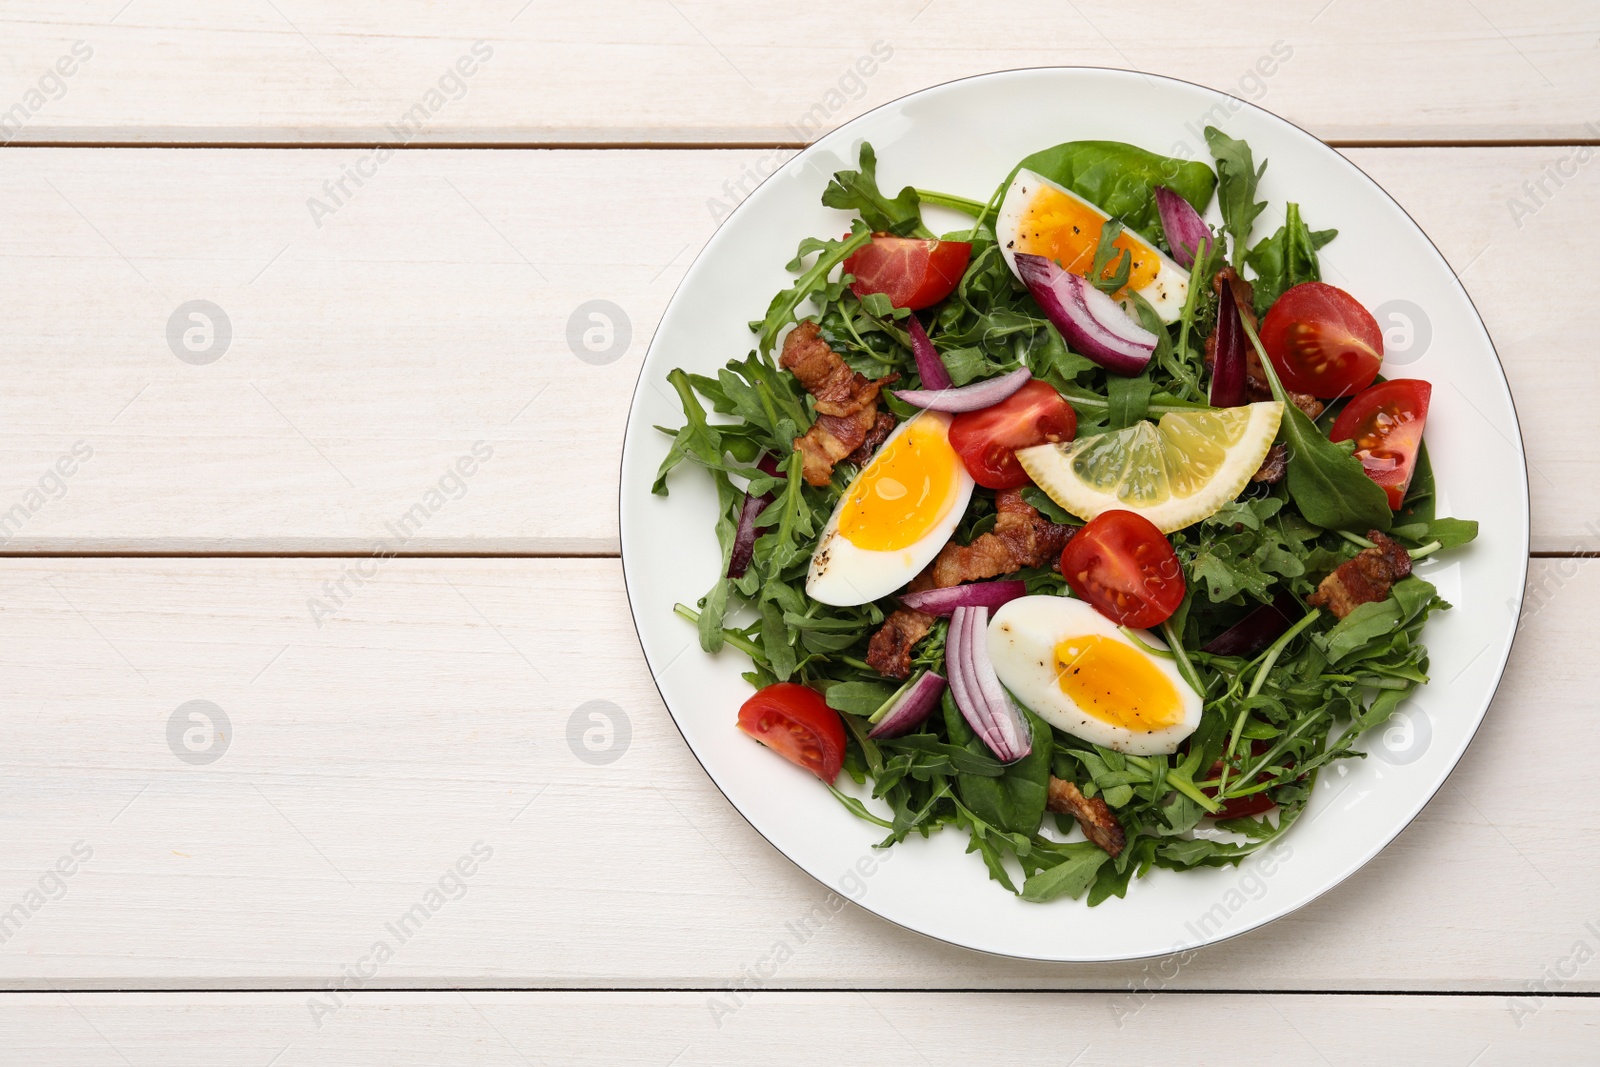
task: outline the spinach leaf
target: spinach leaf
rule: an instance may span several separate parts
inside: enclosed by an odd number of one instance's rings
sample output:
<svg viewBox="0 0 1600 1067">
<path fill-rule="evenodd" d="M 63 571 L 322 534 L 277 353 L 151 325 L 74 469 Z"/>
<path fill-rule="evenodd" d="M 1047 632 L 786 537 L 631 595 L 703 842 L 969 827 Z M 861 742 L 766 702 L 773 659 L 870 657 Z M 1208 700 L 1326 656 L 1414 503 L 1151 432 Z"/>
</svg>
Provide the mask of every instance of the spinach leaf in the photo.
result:
<svg viewBox="0 0 1600 1067">
<path fill-rule="evenodd" d="M 872 231 L 927 238 L 934 236 L 923 224 L 920 213 L 920 198 L 912 187 L 904 187 L 897 196 L 890 198 L 881 193 L 877 183 L 875 151 L 870 143 L 863 141 L 860 147 L 858 170 L 843 170 L 835 173 L 822 195 L 822 202 L 825 206 L 857 212 Z"/>
<path fill-rule="evenodd" d="M 1203 214 L 1211 199 L 1217 178 L 1204 163 L 1165 157 L 1126 143 L 1106 141 L 1076 141 L 1058 145 L 1027 156 L 1005 181 L 1008 187 L 1017 169 L 1029 169 L 1079 195 L 1142 236 L 1155 236 L 1161 233 L 1153 186 L 1160 184 L 1180 194 Z"/>
<path fill-rule="evenodd" d="M 1365 531 L 1369 529 L 1389 530 L 1393 520 L 1386 493 L 1366 473 L 1361 463 L 1353 455 L 1354 441 L 1333 443 L 1290 401 L 1262 344 L 1248 321 L 1241 322 L 1246 334 L 1255 347 L 1275 398 L 1284 406 L 1278 438 L 1288 449 L 1286 484 L 1290 495 L 1306 520 L 1326 529 Z"/>
<path fill-rule="evenodd" d="M 1479 524 L 1476 520 L 1463 520 L 1452 518 L 1441 518 L 1394 527 L 1390 532 L 1391 536 L 1413 541 L 1422 546 L 1435 541 L 1439 542 L 1441 550 L 1456 548 L 1473 541 L 1478 534 Z"/>
<path fill-rule="evenodd" d="M 828 687 L 825 694 L 826 703 L 833 709 L 864 718 L 869 716 L 885 703 L 894 693 L 894 688 L 886 684 L 870 682 L 841 682 Z"/>
<path fill-rule="evenodd" d="M 1004 766 L 1000 777 L 984 777 L 962 774 L 957 777 L 956 788 L 963 804 L 986 822 L 1006 832 L 1031 834 L 1039 827 L 1046 805 L 1053 736 L 1050 726 L 1030 712 L 1025 712 L 1032 735 L 1032 747 L 1028 756 Z M 975 754 L 990 756 L 989 750 L 966 723 L 947 689 L 942 700 L 947 734 L 953 744 L 960 745 Z"/>
<path fill-rule="evenodd" d="M 1396 513 L 1396 520 L 1402 524 L 1431 521 L 1436 517 L 1436 486 L 1425 439 L 1420 445 L 1412 479 L 1400 508 Z"/>
<path fill-rule="evenodd" d="M 1255 200 L 1258 184 L 1266 168 L 1265 160 L 1257 170 L 1249 145 L 1245 141 L 1229 137 L 1214 126 L 1206 126 L 1204 134 L 1217 165 L 1218 195 L 1224 222 L 1224 230 L 1231 238 L 1231 260 L 1236 269 L 1243 265 L 1245 251 L 1254 222 L 1266 204 Z"/>
<path fill-rule="evenodd" d="M 1258 315 L 1264 315 L 1282 293 L 1303 282 L 1322 280 L 1317 252 L 1337 236 L 1335 228 L 1312 232 L 1302 220 L 1298 204 L 1291 202 L 1286 205 L 1286 222 L 1276 233 L 1260 242 L 1246 253 L 1245 262 L 1257 275 L 1253 283 L 1255 308 Z"/>
</svg>

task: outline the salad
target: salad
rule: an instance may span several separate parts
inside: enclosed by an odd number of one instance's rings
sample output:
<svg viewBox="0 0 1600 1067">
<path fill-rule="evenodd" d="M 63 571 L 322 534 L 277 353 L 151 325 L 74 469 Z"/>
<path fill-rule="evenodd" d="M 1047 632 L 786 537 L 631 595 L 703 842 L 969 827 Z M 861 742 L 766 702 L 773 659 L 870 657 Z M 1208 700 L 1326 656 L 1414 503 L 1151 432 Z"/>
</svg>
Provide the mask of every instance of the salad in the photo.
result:
<svg viewBox="0 0 1600 1067">
<path fill-rule="evenodd" d="M 737 726 L 774 753 L 813 773 L 850 812 L 886 831 L 879 848 L 943 830 L 965 834 L 993 880 L 1029 901 L 1119 898 L 1147 872 L 1231 865 L 1287 832 L 1305 809 L 1317 776 L 1427 681 L 1426 619 L 1447 606 L 1412 564 L 1473 540 L 1477 523 L 1435 515 L 1433 478 L 1423 438 L 1431 392 L 1427 381 L 1379 378 L 1384 338 L 1372 316 L 1353 296 L 1321 280 L 1319 253 L 1337 231 L 1313 230 L 1292 201 L 1278 230 L 1251 245 L 1262 173 L 1247 143 L 1206 129 L 1214 166 L 1107 141 L 1061 143 L 1020 160 L 986 201 L 908 187 L 891 196 L 879 187 L 871 144 L 825 188 L 822 203 L 850 214 L 848 234 L 805 238 L 787 268 L 795 277 L 752 325 L 755 349 L 709 376 L 676 369 L 668 377 L 684 408 L 653 489 L 665 496 L 670 472 L 688 460 L 714 480 L 722 573 L 697 605 L 676 605 L 706 652 L 747 655 L 753 694 L 737 712 Z M 923 218 L 927 205 L 964 213 L 971 223 L 938 237 Z M 1221 227 L 1203 219 L 1215 199 Z"/>
</svg>

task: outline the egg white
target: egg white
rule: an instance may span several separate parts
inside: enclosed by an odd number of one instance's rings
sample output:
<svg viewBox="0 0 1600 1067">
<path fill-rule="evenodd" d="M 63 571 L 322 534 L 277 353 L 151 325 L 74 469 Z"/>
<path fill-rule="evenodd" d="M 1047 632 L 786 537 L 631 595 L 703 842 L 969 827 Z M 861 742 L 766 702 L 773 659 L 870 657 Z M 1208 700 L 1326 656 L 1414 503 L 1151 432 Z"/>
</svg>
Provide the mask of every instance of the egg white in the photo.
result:
<svg viewBox="0 0 1600 1067">
<path fill-rule="evenodd" d="M 1001 683 L 1018 700 L 1058 729 L 1085 741 L 1131 755 L 1171 754 L 1199 726 L 1203 700 L 1183 679 L 1174 661 L 1151 655 L 1086 602 L 1061 596 L 1033 595 L 1011 601 L 994 612 L 987 634 L 988 653 Z M 1181 720 L 1163 729 L 1139 732 L 1107 722 L 1080 708 L 1058 684 L 1055 671 L 1055 648 L 1065 638 L 1098 634 L 1134 649 L 1174 684 L 1183 710 Z M 1167 645 L 1145 632 L 1139 638 L 1154 648 L 1165 650 Z"/>
<path fill-rule="evenodd" d="M 996 232 L 1004 258 L 1013 273 L 1017 274 L 1014 245 L 1022 224 L 1022 219 L 1035 191 L 1041 186 L 1048 186 L 1085 205 L 1104 218 L 1106 213 L 1080 196 L 1035 172 L 1024 168 L 1018 171 L 1003 200 L 996 220 Z M 1155 277 L 1144 287 L 1135 291 L 1150 303 L 1164 323 L 1176 322 L 1180 317 L 1187 297 L 1189 273 L 1158 248 L 1155 242 L 1132 230 L 1125 231 L 1150 246 L 1157 258 L 1159 266 Z"/>
<path fill-rule="evenodd" d="M 843 508 L 858 483 L 901 435 L 925 420 L 938 421 L 948 433 L 951 415 L 929 410 L 921 412 L 901 425 L 887 438 L 872 461 L 860 471 L 843 494 L 820 538 L 809 568 L 806 590 L 811 599 L 833 606 L 852 606 L 878 600 L 905 585 L 930 563 L 953 534 L 968 506 L 975 483 L 961 461 L 952 451 L 953 477 L 956 483 L 948 512 L 922 537 L 903 549 L 883 551 L 860 548 L 841 535 L 838 529 Z"/>
</svg>

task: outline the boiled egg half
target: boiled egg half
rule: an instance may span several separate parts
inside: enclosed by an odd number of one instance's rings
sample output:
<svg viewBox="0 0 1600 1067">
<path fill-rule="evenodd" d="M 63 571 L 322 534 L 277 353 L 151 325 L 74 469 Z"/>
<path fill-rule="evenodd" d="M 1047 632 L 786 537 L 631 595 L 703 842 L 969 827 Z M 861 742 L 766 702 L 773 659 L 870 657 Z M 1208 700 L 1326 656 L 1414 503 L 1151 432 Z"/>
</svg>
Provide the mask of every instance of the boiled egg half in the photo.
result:
<svg viewBox="0 0 1600 1067">
<path fill-rule="evenodd" d="M 986 636 L 990 658 L 1000 682 L 1018 700 L 1060 730 L 1088 742 L 1131 755 L 1171 754 L 1199 726 L 1203 699 L 1182 679 L 1175 662 L 1147 651 L 1086 602 L 1061 596 L 1031 595 L 1008 602 L 994 613 Z M 1164 652 L 1166 646 L 1156 638 L 1140 632 L 1141 641 Z"/>
<path fill-rule="evenodd" d="M 1040 255 L 1059 263 L 1068 272 L 1086 276 L 1092 270 L 1096 248 L 1108 215 L 1098 207 L 1074 193 L 1026 168 L 1018 170 L 1003 200 L 996 222 L 996 231 L 1007 265 L 1016 273 L 1016 253 Z M 1121 298 L 1131 289 L 1148 301 L 1165 324 L 1179 320 L 1188 292 L 1188 272 L 1146 239 L 1124 228 L 1113 244 L 1133 258 L 1126 287 L 1114 296 Z"/>
<path fill-rule="evenodd" d="M 902 587 L 926 567 L 949 540 L 970 501 L 974 482 L 947 438 L 952 416 L 928 409 L 901 424 L 848 486 L 821 536 L 809 568 L 806 591 L 811 598 L 828 605 L 853 606 L 876 600 Z"/>
</svg>

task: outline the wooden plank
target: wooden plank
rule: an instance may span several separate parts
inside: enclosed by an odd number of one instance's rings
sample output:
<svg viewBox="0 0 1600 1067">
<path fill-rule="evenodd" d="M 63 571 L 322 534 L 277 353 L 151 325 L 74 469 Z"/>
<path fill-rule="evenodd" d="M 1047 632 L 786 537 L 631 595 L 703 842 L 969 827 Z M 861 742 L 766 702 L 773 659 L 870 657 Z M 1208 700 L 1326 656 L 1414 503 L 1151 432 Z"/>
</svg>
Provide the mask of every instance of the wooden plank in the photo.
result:
<svg viewBox="0 0 1600 1067">
<path fill-rule="evenodd" d="M 318 226 L 305 204 L 361 156 L 345 151 L 22 150 L 9 152 L 0 185 L 11 218 L 0 256 L 0 358 L 12 371 L 0 403 L 0 512 L 21 500 L 41 505 L 2 530 L 10 552 L 131 551 L 367 552 L 403 525 L 407 551 L 615 553 L 617 456 L 629 398 L 653 329 L 676 283 L 715 226 L 708 201 L 766 157 L 759 151 L 447 151 L 400 154 Z M 1596 484 L 1600 427 L 1565 415 L 1574 384 L 1593 380 L 1577 294 L 1600 288 L 1600 266 L 1582 243 L 1600 224 L 1600 189 L 1581 172 L 1524 218 L 1507 204 L 1567 149 L 1360 149 L 1349 153 L 1411 209 L 1464 277 L 1497 342 L 1521 410 L 1532 471 L 1535 550 L 1595 549 L 1592 510 L 1570 487 Z M 181 361 L 183 305 L 202 298 L 222 307 L 232 326 L 230 346 L 208 366 Z M 588 301 L 608 300 L 628 322 L 631 339 L 606 365 L 580 359 Z M 79 441 L 94 454 L 58 487 L 49 469 Z M 478 441 L 493 456 L 459 484 L 450 472 Z M 444 479 L 443 503 L 419 524 L 404 519 Z M 1561 284 L 1533 283 L 1560 264 Z M 1337 242 L 1324 255 L 1339 268 Z"/>
<path fill-rule="evenodd" d="M 1600 1024 L 1600 1006 L 1592 1000 L 1550 1000 L 1521 1023 L 1502 998 L 1221 994 L 1156 998 L 1135 1014 L 1119 1015 L 1116 997 L 1088 994 L 758 993 L 733 1016 L 711 1016 L 701 995 L 680 993 L 418 993 L 364 992 L 315 1026 L 302 993 L 17 995 L 0 1002 L 0 1036 L 21 1060 L 34 1065 L 144 1063 L 225 1067 L 336 1065 L 593 1063 L 640 1064 L 808 1064 L 862 1060 L 885 1065 L 1042 1060 L 1088 1067 L 1175 1060 L 1271 1067 L 1286 1063 L 1589 1064 Z M 1196 1048 L 1196 1034 L 1208 1034 L 1222 1018 L 1249 1018 L 1249 1036 L 1221 1060 L 1211 1048 Z"/>
<path fill-rule="evenodd" d="M 791 865 L 731 810 L 680 739 L 641 663 L 616 560 L 388 560 L 316 626 L 307 607 L 352 561 L 321 559 L 0 560 L 0 712 L 8 732 L 0 758 L 0 919 L 29 904 L 0 934 L 0 989 L 318 988 L 353 968 L 376 968 L 370 983 L 390 987 L 465 986 L 730 988 L 759 972 L 763 988 L 1000 988 L 1522 991 L 1544 982 L 1550 992 L 1600 990 L 1600 971 L 1573 954 L 1598 942 L 1593 891 L 1600 812 L 1589 789 L 1587 745 L 1597 673 L 1589 648 L 1600 561 L 1535 560 L 1526 623 L 1498 700 L 1453 778 L 1412 827 L 1361 872 L 1294 916 L 1186 959 L 1064 968 L 978 955 L 913 935 L 849 905 Z M 389 958 L 363 965 L 378 940 L 392 942 Z M 401 918 L 431 902 L 425 923 Z"/>
<path fill-rule="evenodd" d="M 1326 138 L 1360 140 L 1594 138 L 1596 13 L 1553 1 L 1487 0 L 1443 16 L 1433 7 L 1366 0 L 1299 0 L 1270 7 L 1204 10 L 1170 0 L 1136 7 L 1094 0 L 1063 10 L 1042 0 L 1007 4 L 981 19 L 949 0 L 900 0 L 868 6 L 824 0 L 778 22 L 762 7 L 717 0 L 651 3 L 610 0 L 580 5 L 484 0 L 442 6 L 420 2 L 319 5 L 306 0 L 195 6 L 179 0 L 106 0 L 45 13 L 22 0 L 0 3 L 0 39 L 7 41 L 0 109 L 22 108 L 6 134 L 25 142 L 348 143 L 629 143 L 796 142 L 915 89 L 991 70 L 1057 64 L 1144 69 L 1205 84 L 1273 109 Z M 53 73 L 64 56 L 71 76 Z"/>
</svg>

